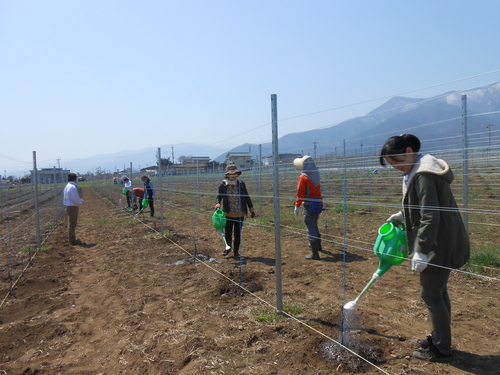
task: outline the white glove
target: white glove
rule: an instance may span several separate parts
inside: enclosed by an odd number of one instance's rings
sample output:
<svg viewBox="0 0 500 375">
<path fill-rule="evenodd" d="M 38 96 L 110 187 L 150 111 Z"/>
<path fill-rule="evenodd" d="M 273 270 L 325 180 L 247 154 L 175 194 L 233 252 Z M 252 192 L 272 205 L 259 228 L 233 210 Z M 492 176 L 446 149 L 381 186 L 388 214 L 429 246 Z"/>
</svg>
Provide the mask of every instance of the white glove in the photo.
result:
<svg viewBox="0 0 500 375">
<path fill-rule="evenodd" d="M 418 273 L 422 272 L 428 265 L 428 260 L 429 262 L 428 256 L 422 253 L 416 252 L 414 253 L 411 263 L 411 268 L 410 266 L 411 271 Z"/>
<path fill-rule="evenodd" d="M 404 221 L 404 216 L 402 212 L 403 211 L 401 211 L 397 213 L 392 215 L 385 221 L 390 222 L 393 220 L 395 220 L 399 223 L 403 223 Z"/>
<path fill-rule="evenodd" d="M 294 211 L 294 215 L 297 216 L 299 212 L 299 206 L 295 206 Z"/>
</svg>

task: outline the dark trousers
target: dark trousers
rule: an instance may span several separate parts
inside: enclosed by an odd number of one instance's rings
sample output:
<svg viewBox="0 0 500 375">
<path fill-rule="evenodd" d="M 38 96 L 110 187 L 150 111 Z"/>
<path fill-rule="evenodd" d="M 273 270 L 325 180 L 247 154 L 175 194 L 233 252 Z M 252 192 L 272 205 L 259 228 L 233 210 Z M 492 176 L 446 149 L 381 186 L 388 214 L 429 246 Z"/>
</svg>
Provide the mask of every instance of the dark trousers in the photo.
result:
<svg viewBox="0 0 500 375">
<path fill-rule="evenodd" d="M 131 206 L 131 192 L 129 191 L 128 190 L 126 195 L 127 203 L 127 207 L 130 208 Z"/>
<path fill-rule="evenodd" d="M 235 255 L 239 255 L 239 250 L 241 242 L 241 237 L 242 227 L 244 219 L 243 217 L 234 218 L 226 217 L 225 237 L 228 244 L 230 247 L 232 243 L 233 233 L 234 235 L 234 246 L 232 246 Z"/>
<path fill-rule="evenodd" d="M 450 273 L 450 270 L 441 269 L 437 273 L 420 273 L 420 288 L 421 296 L 428 308 L 430 320 L 432 325 L 432 342 L 440 351 L 443 355 L 450 355 L 452 351 L 451 346 L 452 342 L 451 327 L 451 303 L 447 289 L 447 285 Z"/>
<path fill-rule="evenodd" d="M 320 239 L 321 236 L 320 233 L 318 226 L 319 213 L 313 213 L 309 211 L 304 207 L 304 221 L 306 226 L 308 230 L 308 241 L 313 242 Z"/>
<path fill-rule="evenodd" d="M 154 208 L 154 199 L 152 198 L 148 198 L 148 205 L 150 208 L 150 216 L 154 216 L 155 211 Z"/>
</svg>

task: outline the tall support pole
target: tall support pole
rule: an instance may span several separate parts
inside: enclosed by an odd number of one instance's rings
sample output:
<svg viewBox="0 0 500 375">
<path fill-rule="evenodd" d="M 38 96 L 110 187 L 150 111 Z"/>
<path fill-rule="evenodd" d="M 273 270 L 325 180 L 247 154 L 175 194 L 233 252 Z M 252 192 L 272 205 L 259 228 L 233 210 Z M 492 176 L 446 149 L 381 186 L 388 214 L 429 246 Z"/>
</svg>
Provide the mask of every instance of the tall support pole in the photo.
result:
<svg viewBox="0 0 500 375">
<path fill-rule="evenodd" d="M 346 144 L 344 139 L 343 142 L 343 158 L 344 162 L 343 171 L 343 207 L 344 205 L 343 213 L 343 303 L 343 307 L 346 302 L 346 289 L 347 285 L 346 274 L 346 266 L 347 244 L 347 159 Z M 342 344 L 346 344 L 346 328 L 345 309 L 342 309 L 343 314 L 342 323 Z"/>
<path fill-rule="evenodd" d="M 274 211 L 275 246 L 276 278 L 277 309 L 281 314 L 283 305 L 282 299 L 281 256 L 280 208 L 279 185 L 279 168 L 278 161 L 279 157 L 278 150 L 278 133 L 277 110 L 277 95 L 272 93 L 271 98 L 272 129 L 273 168 L 273 189 Z"/>
<path fill-rule="evenodd" d="M 38 176 L 36 160 L 36 151 L 33 151 L 33 171 L 34 199 L 35 220 L 36 236 L 36 251 L 38 252 L 39 251 L 41 246 L 40 229 L 40 223 L 38 203 Z"/>
<path fill-rule="evenodd" d="M 158 183 L 159 181 L 159 194 L 160 214 L 160 231 L 162 235 L 164 234 L 164 230 L 163 209 L 163 200 L 162 191 L 163 193 L 162 184 L 162 178 L 161 157 L 161 148 L 159 146 L 157 154 L 158 156 L 158 161 L 159 178 Z"/>
<path fill-rule="evenodd" d="M 467 121 L 467 95 L 462 95 L 462 103 L 463 115 L 462 113 L 463 121 L 463 206 L 464 214 L 463 212 L 464 222 L 465 226 L 467 231 L 468 231 L 468 178 L 468 144 Z"/>
<path fill-rule="evenodd" d="M 57 175 L 56 168 L 54 165 L 53 169 L 54 175 L 54 223 L 57 223 L 58 219 L 58 213 L 57 194 Z"/>
<path fill-rule="evenodd" d="M 259 144 L 259 167 L 258 171 L 259 175 L 258 180 L 259 188 L 258 186 L 259 202 L 259 216 L 261 222 L 262 220 L 262 202 L 263 198 L 262 194 L 262 146 L 263 145 Z"/>
</svg>

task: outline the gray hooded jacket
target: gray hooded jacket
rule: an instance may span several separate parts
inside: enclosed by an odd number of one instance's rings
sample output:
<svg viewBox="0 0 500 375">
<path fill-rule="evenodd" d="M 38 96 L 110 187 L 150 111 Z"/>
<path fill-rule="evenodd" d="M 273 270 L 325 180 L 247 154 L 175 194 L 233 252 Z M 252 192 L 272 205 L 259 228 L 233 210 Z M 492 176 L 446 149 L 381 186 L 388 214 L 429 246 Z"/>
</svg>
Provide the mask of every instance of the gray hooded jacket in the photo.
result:
<svg viewBox="0 0 500 375">
<path fill-rule="evenodd" d="M 470 252 L 469 238 L 464 225 L 450 186 L 454 178 L 452 171 L 446 162 L 431 155 L 425 155 L 417 160 L 410 173 L 407 183 L 403 182 L 403 208 L 407 234 L 410 257 L 416 252 L 428 255 L 431 251 L 435 253 L 435 258 L 429 263 L 455 269 L 460 268 L 469 260 Z M 422 272 L 427 273 L 437 272 L 442 268 L 436 267 L 428 267 Z"/>
</svg>

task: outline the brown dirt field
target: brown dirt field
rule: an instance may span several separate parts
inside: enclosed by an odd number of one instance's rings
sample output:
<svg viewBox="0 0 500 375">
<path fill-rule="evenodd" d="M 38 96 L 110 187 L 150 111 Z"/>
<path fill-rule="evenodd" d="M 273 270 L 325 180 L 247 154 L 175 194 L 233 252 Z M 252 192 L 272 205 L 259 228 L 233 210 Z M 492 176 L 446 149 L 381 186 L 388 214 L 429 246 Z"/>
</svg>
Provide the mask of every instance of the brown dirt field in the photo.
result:
<svg viewBox="0 0 500 375">
<path fill-rule="evenodd" d="M 222 240 L 207 219 L 198 218 L 196 229 L 196 253 L 217 259 L 207 263 L 188 261 L 174 264 L 193 255 L 194 244 L 192 216 L 172 223 L 167 239 L 156 235 L 159 223 L 146 215 L 141 222 L 106 201 L 89 188 L 83 188 L 85 203 L 81 208 L 77 235 L 85 244 L 71 247 L 67 242 L 65 224 L 60 224 L 44 245 L 47 249 L 37 254 L 31 266 L 0 310 L 0 374 L 333 374 L 497 374 L 500 368 L 500 319 L 498 282 L 453 273 L 449 287 L 453 305 L 454 354 L 452 364 L 427 363 L 413 358 L 409 354 L 416 349 L 409 341 L 413 338 L 423 338 L 430 333 L 427 311 L 419 296 L 418 278 L 409 272 L 406 265 L 394 267 L 381 278 L 360 301 L 355 321 L 349 321 L 346 346 L 368 355 L 375 367 L 347 354 L 338 344 L 341 339 L 344 270 L 342 247 L 325 241 L 322 261 L 306 261 L 307 248 L 304 237 L 287 233 L 282 242 L 283 299 L 304 309 L 298 316 L 278 322 L 255 321 L 255 309 L 276 303 L 276 275 L 273 233 L 250 223 L 259 221 L 250 219 L 245 223 L 243 235 L 244 260 L 242 282 L 249 292 L 240 292 L 228 279 L 239 281 L 240 273 L 238 262 L 221 256 Z M 372 253 L 348 251 L 346 259 L 347 300 L 354 299 L 370 279 L 379 261 Z M 338 228 L 330 228 L 331 236 L 343 236 L 340 223 Z M 349 228 L 349 235 L 364 228 Z M 375 227 L 367 234 L 376 239 Z"/>
</svg>

